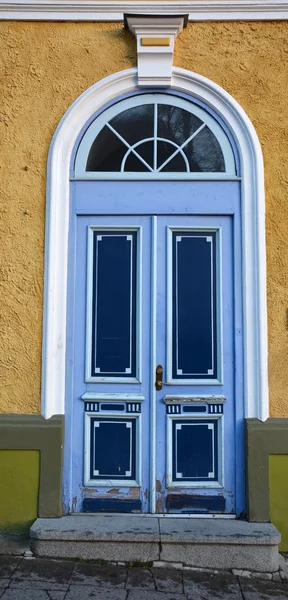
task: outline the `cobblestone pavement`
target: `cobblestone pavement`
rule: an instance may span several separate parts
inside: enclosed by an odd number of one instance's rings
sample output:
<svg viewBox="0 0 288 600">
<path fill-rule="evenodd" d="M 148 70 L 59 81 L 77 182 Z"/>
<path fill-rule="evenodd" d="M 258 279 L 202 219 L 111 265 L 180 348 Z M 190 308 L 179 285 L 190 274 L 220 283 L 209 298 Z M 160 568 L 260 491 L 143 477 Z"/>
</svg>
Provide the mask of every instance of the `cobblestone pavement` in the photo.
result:
<svg viewBox="0 0 288 600">
<path fill-rule="evenodd" d="M 288 582 L 274 582 L 261 580 L 238 578 L 230 574 L 220 573 L 216 575 L 192 570 L 185 570 L 157 568 L 147 568 L 105 565 L 75 561 L 40 559 L 32 557 L 0 556 L 0 598 L 5 600 L 165 600 L 267 600 L 271 599 L 278 600 L 288 599 Z"/>
</svg>

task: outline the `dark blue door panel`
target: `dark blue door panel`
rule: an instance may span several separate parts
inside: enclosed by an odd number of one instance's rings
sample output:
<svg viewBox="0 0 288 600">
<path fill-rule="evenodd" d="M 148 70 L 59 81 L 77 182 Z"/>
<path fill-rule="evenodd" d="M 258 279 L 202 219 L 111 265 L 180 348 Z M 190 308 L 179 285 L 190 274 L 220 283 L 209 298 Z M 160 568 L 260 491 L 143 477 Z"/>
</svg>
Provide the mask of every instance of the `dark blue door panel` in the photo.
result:
<svg viewBox="0 0 288 600">
<path fill-rule="evenodd" d="M 217 378 L 217 342 L 216 319 L 216 282 L 217 278 L 216 267 L 216 232 L 195 232 L 173 231 L 173 272 L 172 276 L 173 312 L 173 360 L 172 375 L 173 379 L 212 379 Z"/>
<path fill-rule="evenodd" d="M 93 250 L 93 298 L 92 355 L 91 376 L 115 376 L 130 377 L 136 375 L 136 275 L 137 253 L 137 232 L 124 232 L 94 231 Z"/>
<path fill-rule="evenodd" d="M 185 420 L 173 420 L 173 438 L 173 448 L 172 452 L 173 456 L 173 481 L 190 481 L 217 480 L 218 476 L 217 443 L 217 421 L 213 420 Z"/>
<path fill-rule="evenodd" d="M 91 418 L 91 470 L 90 475 L 91 479 L 105 479 L 109 480 L 114 479 L 128 480 L 135 479 L 135 420 L 131 419 L 124 419 L 102 418 Z"/>
</svg>

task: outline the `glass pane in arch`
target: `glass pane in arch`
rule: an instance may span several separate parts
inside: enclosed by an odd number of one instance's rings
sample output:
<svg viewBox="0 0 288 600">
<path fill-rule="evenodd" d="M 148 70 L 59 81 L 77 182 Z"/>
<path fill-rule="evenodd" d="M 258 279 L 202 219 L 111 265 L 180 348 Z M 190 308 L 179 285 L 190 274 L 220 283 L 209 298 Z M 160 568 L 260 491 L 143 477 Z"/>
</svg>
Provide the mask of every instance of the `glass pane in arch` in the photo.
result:
<svg viewBox="0 0 288 600">
<path fill-rule="evenodd" d="M 76 157 L 75 176 L 87 174 L 90 178 L 101 173 L 117 173 L 124 178 L 129 178 L 129 174 L 145 174 L 149 178 L 165 178 L 167 174 L 180 173 L 190 178 L 195 174 L 214 173 L 236 176 L 234 158 L 231 146 L 226 134 L 214 118 L 204 110 L 191 102 L 176 97 L 163 94 L 142 94 L 119 102 L 102 113 L 89 127 L 80 144 Z"/>
</svg>

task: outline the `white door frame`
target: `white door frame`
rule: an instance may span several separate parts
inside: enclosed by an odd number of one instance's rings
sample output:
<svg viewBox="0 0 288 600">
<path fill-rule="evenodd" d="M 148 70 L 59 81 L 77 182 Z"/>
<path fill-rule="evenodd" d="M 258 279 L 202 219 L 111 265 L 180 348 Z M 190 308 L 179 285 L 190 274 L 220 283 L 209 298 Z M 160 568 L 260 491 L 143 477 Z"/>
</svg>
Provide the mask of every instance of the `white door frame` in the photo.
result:
<svg viewBox="0 0 288 600">
<path fill-rule="evenodd" d="M 242 288 L 243 294 L 244 372 L 244 391 L 245 417 L 265 420 L 268 415 L 267 323 L 266 290 L 265 208 L 263 160 L 260 144 L 253 125 L 239 104 L 222 88 L 205 77 L 183 69 L 173 67 L 171 89 L 182 92 L 199 99 L 221 116 L 233 136 L 238 149 L 241 171 L 241 210 L 243 257 L 243 273 Z M 48 158 L 44 284 L 44 307 L 43 328 L 41 414 L 46 418 L 65 413 L 65 380 L 68 237 L 70 201 L 69 171 L 72 152 L 80 131 L 95 112 L 108 102 L 120 96 L 137 90 L 137 68 L 132 68 L 109 76 L 90 87 L 76 100 L 64 115 L 52 139 Z"/>
</svg>

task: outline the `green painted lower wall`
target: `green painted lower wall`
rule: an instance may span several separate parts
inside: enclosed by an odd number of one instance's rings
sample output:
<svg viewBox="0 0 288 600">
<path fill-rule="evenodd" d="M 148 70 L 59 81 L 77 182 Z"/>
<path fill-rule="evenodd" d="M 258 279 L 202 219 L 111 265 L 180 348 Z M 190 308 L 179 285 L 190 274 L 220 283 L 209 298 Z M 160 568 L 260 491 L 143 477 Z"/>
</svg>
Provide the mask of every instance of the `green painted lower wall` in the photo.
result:
<svg viewBox="0 0 288 600">
<path fill-rule="evenodd" d="M 0 533 L 13 533 L 22 534 L 28 532 L 31 523 L 38 517 L 57 517 L 62 515 L 62 469 L 64 434 L 64 416 L 56 416 L 46 420 L 39 415 L 2 415 L 0 417 Z"/>
<path fill-rule="evenodd" d="M 247 508 L 248 520 L 258 522 L 268 522 L 272 520 L 271 513 L 272 505 L 275 506 L 274 494 L 285 495 L 284 487 L 280 490 L 279 477 L 274 476 L 275 469 L 270 470 L 270 457 L 276 455 L 283 460 L 288 456 L 288 418 L 268 418 L 265 422 L 255 419 L 246 419 L 245 425 L 246 433 L 245 437 L 246 473 L 246 486 Z M 287 477 L 287 468 L 282 474 L 283 479 Z M 288 514 L 286 513 L 286 522 L 288 527 Z M 288 498 L 286 493 L 286 502 Z"/>
<path fill-rule="evenodd" d="M 281 543 L 278 550 L 284 551 L 288 551 L 288 455 L 269 455 L 269 481 L 270 503 L 270 517 L 272 522 L 281 534 Z"/>
<path fill-rule="evenodd" d="M 23 534 L 28 532 L 31 525 L 37 517 L 38 511 L 39 478 L 40 476 L 40 453 L 36 450 L 0 450 L 0 531 L 3 533 L 12 533 Z"/>
<path fill-rule="evenodd" d="M 264 422 L 254 419 L 247 419 L 245 424 L 246 430 L 246 481 L 247 513 L 249 521 L 264 522 L 271 521 L 281 534 L 282 540 L 280 546 L 280 551 L 288 551 L 288 419 L 269 418 Z"/>
</svg>

